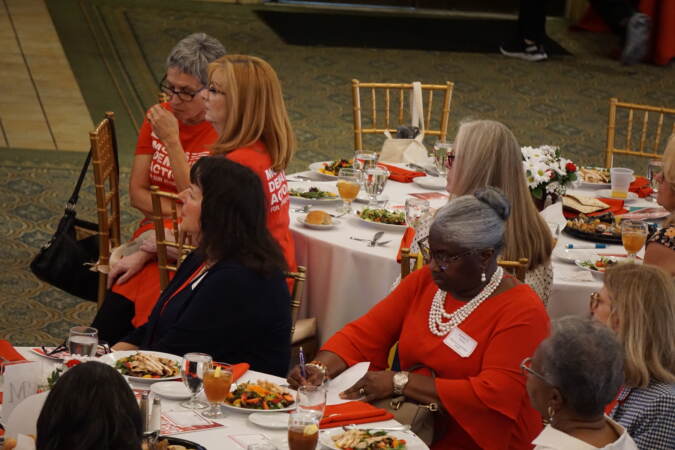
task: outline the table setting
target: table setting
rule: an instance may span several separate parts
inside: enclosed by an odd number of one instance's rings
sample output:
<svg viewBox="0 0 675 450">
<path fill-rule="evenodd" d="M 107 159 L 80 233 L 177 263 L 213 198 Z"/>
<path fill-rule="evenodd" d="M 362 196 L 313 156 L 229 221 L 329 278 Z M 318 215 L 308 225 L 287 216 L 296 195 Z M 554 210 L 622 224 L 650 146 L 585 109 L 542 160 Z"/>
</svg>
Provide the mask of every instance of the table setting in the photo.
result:
<svg viewBox="0 0 675 450">
<path fill-rule="evenodd" d="M 189 353 L 181 356 L 145 350 L 115 351 L 97 356 L 95 347 L 85 349 L 77 343 L 76 330 L 71 330 L 62 362 L 33 351 L 31 347 L 13 347 L 8 341 L 0 340 L 3 397 L 6 401 L 1 405 L 2 423 L 6 431 L 5 439 L 19 439 L 18 449 L 34 448 L 34 442 L 25 436 L 35 435 L 36 422 L 50 389 L 63 373 L 85 362 L 95 361 L 112 366 L 126 379 L 138 401 L 145 432 L 144 439 L 151 449 L 167 448 L 161 445 L 181 445 L 190 449 L 302 450 L 318 448 L 345 448 L 337 441 L 346 433 L 348 438 L 366 435 L 390 440 L 402 449 L 423 450 L 428 448 L 408 427 L 394 420 L 391 413 L 364 402 L 342 400 L 338 394 L 364 376 L 370 363 L 362 363 L 320 386 L 300 386 L 297 390 L 291 389 L 283 378 L 252 370 L 247 363 L 230 364 L 213 361 L 210 356 L 202 353 Z M 17 401 L 13 398 L 21 382 L 23 397 Z M 91 338 L 96 338 L 95 330 L 87 326 Z M 25 389 L 27 378 L 32 382 L 42 378 Z M 53 379 L 48 383 L 43 380 L 45 376 Z"/>
</svg>

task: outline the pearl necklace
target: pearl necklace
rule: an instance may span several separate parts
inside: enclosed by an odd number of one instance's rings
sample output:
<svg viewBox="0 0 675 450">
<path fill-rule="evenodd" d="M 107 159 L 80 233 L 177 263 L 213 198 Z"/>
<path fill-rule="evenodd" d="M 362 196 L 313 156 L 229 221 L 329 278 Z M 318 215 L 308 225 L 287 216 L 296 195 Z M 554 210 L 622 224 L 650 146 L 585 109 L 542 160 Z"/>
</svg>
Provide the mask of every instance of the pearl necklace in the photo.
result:
<svg viewBox="0 0 675 450">
<path fill-rule="evenodd" d="M 438 289 L 433 299 L 430 309 L 428 321 L 429 328 L 432 333 L 438 336 L 445 336 L 452 328 L 457 326 L 462 322 L 484 301 L 495 291 L 501 282 L 504 272 L 502 267 L 498 267 L 493 274 L 488 284 L 472 299 L 454 312 L 449 314 L 445 312 L 445 306 L 446 292 Z M 450 319 L 444 323 L 443 319 Z"/>
</svg>

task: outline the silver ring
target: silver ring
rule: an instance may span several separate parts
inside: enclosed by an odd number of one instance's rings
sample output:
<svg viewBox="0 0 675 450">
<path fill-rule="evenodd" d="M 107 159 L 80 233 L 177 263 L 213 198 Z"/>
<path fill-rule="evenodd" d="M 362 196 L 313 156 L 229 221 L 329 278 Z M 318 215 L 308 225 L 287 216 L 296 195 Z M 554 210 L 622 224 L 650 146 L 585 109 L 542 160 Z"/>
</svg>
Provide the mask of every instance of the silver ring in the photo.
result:
<svg viewBox="0 0 675 450">
<path fill-rule="evenodd" d="M 359 392 L 360 396 L 365 396 L 366 394 L 365 388 L 363 387 L 361 387 L 358 392 Z"/>
</svg>

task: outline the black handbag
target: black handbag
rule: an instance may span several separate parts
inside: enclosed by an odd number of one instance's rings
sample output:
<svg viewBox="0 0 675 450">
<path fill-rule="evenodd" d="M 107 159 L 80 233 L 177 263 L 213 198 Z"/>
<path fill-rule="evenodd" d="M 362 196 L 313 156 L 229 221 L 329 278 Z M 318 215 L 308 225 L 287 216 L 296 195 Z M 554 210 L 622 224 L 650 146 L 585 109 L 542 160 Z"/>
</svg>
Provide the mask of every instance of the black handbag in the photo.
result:
<svg viewBox="0 0 675 450">
<path fill-rule="evenodd" d="M 80 190 L 93 154 L 90 150 L 80 174 L 74 190 L 66 206 L 64 215 L 60 220 L 54 235 L 41 249 L 30 264 L 31 271 L 41 280 L 73 295 L 89 301 L 97 301 L 99 273 L 90 268 L 96 264 L 99 256 L 98 235 L 98 224 L 77 219 L 75 207 L 77 203 Z M 77 228 L 90 236 L 78 239 Z"/>
</svg>

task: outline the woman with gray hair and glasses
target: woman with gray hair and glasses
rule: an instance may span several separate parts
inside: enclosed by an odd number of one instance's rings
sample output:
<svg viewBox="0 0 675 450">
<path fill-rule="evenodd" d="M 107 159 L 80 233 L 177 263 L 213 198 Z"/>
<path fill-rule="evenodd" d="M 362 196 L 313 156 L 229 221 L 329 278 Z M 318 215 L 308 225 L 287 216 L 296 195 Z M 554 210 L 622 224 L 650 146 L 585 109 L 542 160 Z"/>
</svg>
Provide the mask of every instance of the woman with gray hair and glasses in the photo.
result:
<svg viewBox="0 0 675 450">
<path fill-rule="evenodd" d="M 386 297 L 361 318 L 347 325 L 327 341 L 314 361 L 306 365 L 306 377 L 302 376 L 299 367 L 293 368 L 288 379 L 293 387 L 304 383 L 319 384 L 327 377 L 333 377 L 360 361 L 371 362 L 368 373 L 342 394 L 343 398 L 352 400 L 363 398 L 369 402 L 404 395 L 407 400 L 427 405 L 434 404 L 446 414 L 436 416 L 433 449 L 450 448 L 475 449 L 515 449 L 530 448 L 530 443 L 541 429 L 540 418 L 528 402 L 524 378 L 517 365 L 533 352 L 549 332 L 549 320 L 542 303 L 531 287 L 506 274 L 497 264 L 497 256 L 504 244 L 504 237 L 510 206 L 503 193 L 495 188 L 483 188 L 474 194 L 455 198 L 439 210 L 431 227 L 429 239 L 432 262 L 407 277 Z M 397 341 L 401 371 L 386 370 L 388 353 Z"/>
<path fill-rule="evenodd" d="M 132 329 L 145 323 L 160 292 L 153 228 L 150 185 L 158 185 L 160 190 L 176 193 L 183 191 L 190 185 L 189 176 L 190 167 L 200 158 L 210 154 L 210 146 L 218 139 L 218 134 L 205 118 L 205 105 L 200 92 L 206 88 L 208 81 L 208 64 L 225 54 L 224 46 L 216 39 L 204 33 L 194 33 L 179 41 L 169 54 L 166 61 L 166 72 L 158 87 L 168 98 L 167 102 L 154 105 L 148 110 L 140 130 L 130 177 L 129 190 L 131 205 L 146 215 L 133 235 L 136 251 L 126 255 L 112 265 L 108 279 L 108 295 L 94 322 L 101 338 L 113 343 L 129 333 Z M 163 210 L 170 211 L 168 204 Z"/>
<path fill-rule="evenodd" d="M 637 450 L 636 444 L 623 427 L 603 414 L 604 406 L 611 402 L 616 395 L 623 381 L 623 356 L 621 346 L 611 331 L 600 324 L 584 318 L 569 316 L 554 322 L 552 335 L 540 344 L 533 357 L 524 358 L 520 368 L 527 377 L 527 388 L 532 404 L 544 419 L 546 426 L 533 442 L 536 450 L 590 450 L 594 449 Z"/>
</svg>

